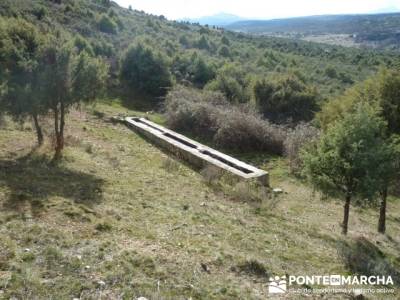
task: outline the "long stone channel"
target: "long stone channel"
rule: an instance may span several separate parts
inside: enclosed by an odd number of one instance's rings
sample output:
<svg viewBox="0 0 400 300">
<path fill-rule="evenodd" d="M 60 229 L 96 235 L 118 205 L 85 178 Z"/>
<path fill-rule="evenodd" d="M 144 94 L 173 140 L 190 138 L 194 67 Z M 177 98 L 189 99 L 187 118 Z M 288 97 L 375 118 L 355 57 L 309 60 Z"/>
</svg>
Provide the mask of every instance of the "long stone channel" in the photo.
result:
<svg viewBox="0 0 400 300">
<path fill-rule="evenodd" d="M 213 166 L 222 171 L 227 172 L 242 180 L 250 181 L 255 179 L 265 186 L 269 186 L 269 176 L 268 172 L 257 168 L 213 149 L 166 128 L 152 122 L 144 118 L 128 117 L 123 120 L 127 126 L 136 132 L 144 136 L 150 141 L 175 155 L 177 157 L 184 160 L 198 168 L 204 168 L 208 166 Z"/>
</svg>

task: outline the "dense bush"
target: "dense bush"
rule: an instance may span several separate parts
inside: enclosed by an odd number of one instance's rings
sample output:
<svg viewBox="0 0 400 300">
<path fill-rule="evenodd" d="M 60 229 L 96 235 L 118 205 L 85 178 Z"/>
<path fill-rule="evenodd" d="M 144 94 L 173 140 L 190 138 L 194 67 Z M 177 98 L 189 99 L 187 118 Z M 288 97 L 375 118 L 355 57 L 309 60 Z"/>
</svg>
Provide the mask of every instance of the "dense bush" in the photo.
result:
<svg viewBox="0 0 400 300">
<path fill-rule="evenodd" d="M 120 77 L 127 89 L 137 91 L 152 96 L 157 97 L 165 95 L 168 88 L 172 85 L 172 81 L 168 66 L 163 56 L 155 52 L 148 47 L 140 43 L 130 46 L 122 61 Z"/>
<path fill-rule="evenodd" d="M 395 70 L 389 70 L 383 69 L 378 74 L 367 80 L 347 90 L 345 94 L 326 103 L 322 108 L 321 112 L 317 114 L 317 119 L 322 128 L 326 129 L 331 124 L 337 120 L 342 118 L 347 112 L 353 112 L 359 103 L 366 102 L 375 107 L 379 110 L 382 117 L 387 121 L 390 133 L 400 133 L 400 72 Z"/>
<path fill-rule="evenodd" d="M 317 102 L 318 96 L 316 90 L 306 85 L 295 75 L 285 75 L 273 80 L 264 79 L 258 81 L 254 86 L 254 93 L 257 105 L 260 111 L 270 120 L 274 122 L 290 122 L 309 121 L 313 118 L 314 114 L 317 109 Z"/>
<path fill-rule="evenodd" d="M 103 14 L 100 18 L 98 22 L 98 24 L 99 30 L 105 33 L 114 34 L 117 32 L 117 24 L 107 15 Z"/>
<path fill-rule="evenodd" d="M 231 54 L 229 48 L 227 46 L 223 46 L 219 49 L 218 53 L 220 56 L 225 57 L 230 57 Z"/>
<path fill-rule="evenodd" d="M 80 35 L 75 36 L 74 45 L 77 49 L 79 53 L 83 51 L 85 51 L 89 54 L 93 56 L 94 55 L 94 51 L 91 44 L 85 38 Z"/>
<path fill-rule="evenodd" d="M 196 57 L 191 67 L 189 72 L 190 72 L 192 82 L 199 87 L 203 87 L 210 81 L 215 77 L 215 72 L 213 66 L 209 64 L 201 57 Z"/>
<path fill-rule="evenodd" d="M 207 50 L 209 50 L 210 46 L 208 41 L 206 37 L 203 34 L 200 39 L 196 42 L 196 47 L 200 49 Z"/>
<path fill-rule="evenodd" d="M 205 87 L 209 90 L 222 92 L 231 103 L 244 103 L 249 102 L 250 98 L 250 93 L 249 89 L 250 83 L 246 73 L 240 66 L 233 64 L 226 64 L 221 68 L 217 72 L 216 78 Z"/>
<path fill-rule="evenodd" d="M 241 151 L 267 151 L 271 153 L 283 154 L 283 145 L 286 135 L 286 129 L 280 126 L 273 125 L 263 119 L 256 113 L 250 109 L 230 105 L 220 93 L 205 91 L 198 91 L 181 87 L 177 87 L 168 94 L 165 104 L 165 113 L 168 126 L 176 130 L 191 134 L 197 137 L 206 138 L 222 148 Z"/>
<path fill-rule="evenodd" d="M 172 63 L 172 71 L 176 78 L 178 82 L 189 82 L 195 86 L 199 88 L 203 88 L 207 83 L 215 78 L 215 73 L 214 66 L 205 60 L 204 57 L 196 52 L 191 55 L 176 55 Z"/>
</svg>

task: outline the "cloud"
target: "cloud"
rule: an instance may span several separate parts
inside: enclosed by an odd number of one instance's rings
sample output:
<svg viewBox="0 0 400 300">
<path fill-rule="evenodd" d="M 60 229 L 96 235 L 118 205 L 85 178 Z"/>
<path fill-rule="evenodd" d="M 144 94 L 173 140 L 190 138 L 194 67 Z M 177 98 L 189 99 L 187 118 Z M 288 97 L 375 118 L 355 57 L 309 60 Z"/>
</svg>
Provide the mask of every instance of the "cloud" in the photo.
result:
<svg viewBox="0 0 400 300">
<path fill-rule="evenodd" d="M 376 11 L 389 7 L 396 7 L 400 9 L 400 0 L 299 0 L 272 0 L 190 0 L 115 0 L 121 5 L 127 7 L 130 5 L 136 9 L 159 15 L 164 15 L 171 19 L 190 18 L 216 14 L 220 12 L 224 12 L 233 14 L 248 18 L 259 18 L 264 19 L 268 18 L 287 17 L 311 15 L 326 14 L 335 14 L 366 13 Z"/>
</svg>

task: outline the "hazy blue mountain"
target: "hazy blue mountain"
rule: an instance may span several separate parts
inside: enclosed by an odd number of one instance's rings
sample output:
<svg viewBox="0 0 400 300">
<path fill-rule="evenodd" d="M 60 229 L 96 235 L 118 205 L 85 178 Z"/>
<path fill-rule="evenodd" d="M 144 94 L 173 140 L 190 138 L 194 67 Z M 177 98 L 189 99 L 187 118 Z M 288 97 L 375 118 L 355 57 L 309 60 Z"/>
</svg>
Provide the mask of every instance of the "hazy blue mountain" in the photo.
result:
<svg viewBox="0 0 400 300">
<path fill-rule="evenodd" d="M 291 32 L 321 34 L 319 33 L 354 34 L 382 31 L 388 33 L 397 33 L 400 29 L 400 13 L 392 13 L 388 14 L 349 15 L 327 15 L 291 18 L 285 19 L 263 20 L 249 20 L 236 22 L 225 27 L 232 30 L 253 33 Z"/>
<path fill-rule="evenodd" d="M 192 23 L 198 23 L 202 25 L 203 25 L 226 26 L 235 22 L 237 22 L 242 20 L 244 19 L 240 17 L 232 14 L 224 13 L 221 13 L 210 16 L 206 16 L 198 18 L 192 19 L 185 19 L 182 21 L 188 21 Z"/>
</svg>

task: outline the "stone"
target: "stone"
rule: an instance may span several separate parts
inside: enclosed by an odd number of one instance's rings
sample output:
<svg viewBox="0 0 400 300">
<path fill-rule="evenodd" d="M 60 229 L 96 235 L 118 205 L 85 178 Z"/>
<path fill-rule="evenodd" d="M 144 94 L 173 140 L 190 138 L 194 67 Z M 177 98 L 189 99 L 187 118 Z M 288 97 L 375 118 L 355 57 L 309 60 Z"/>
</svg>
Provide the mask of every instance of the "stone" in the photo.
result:
<svg viewBox="0 0 400 300">
<path fill-rule="evenodd" d="M 98 283 L 97 284 L 100 286 L 105 286 L 106 284 L 104 281 L 100 280 L 96 282 Z"/>
<path fill-rule="evenodd" d="M 274 188 L 273 191 L 274 194 L 282 194 L 283 192 L 284 191 L 280 188 Z"/>
</svg>

